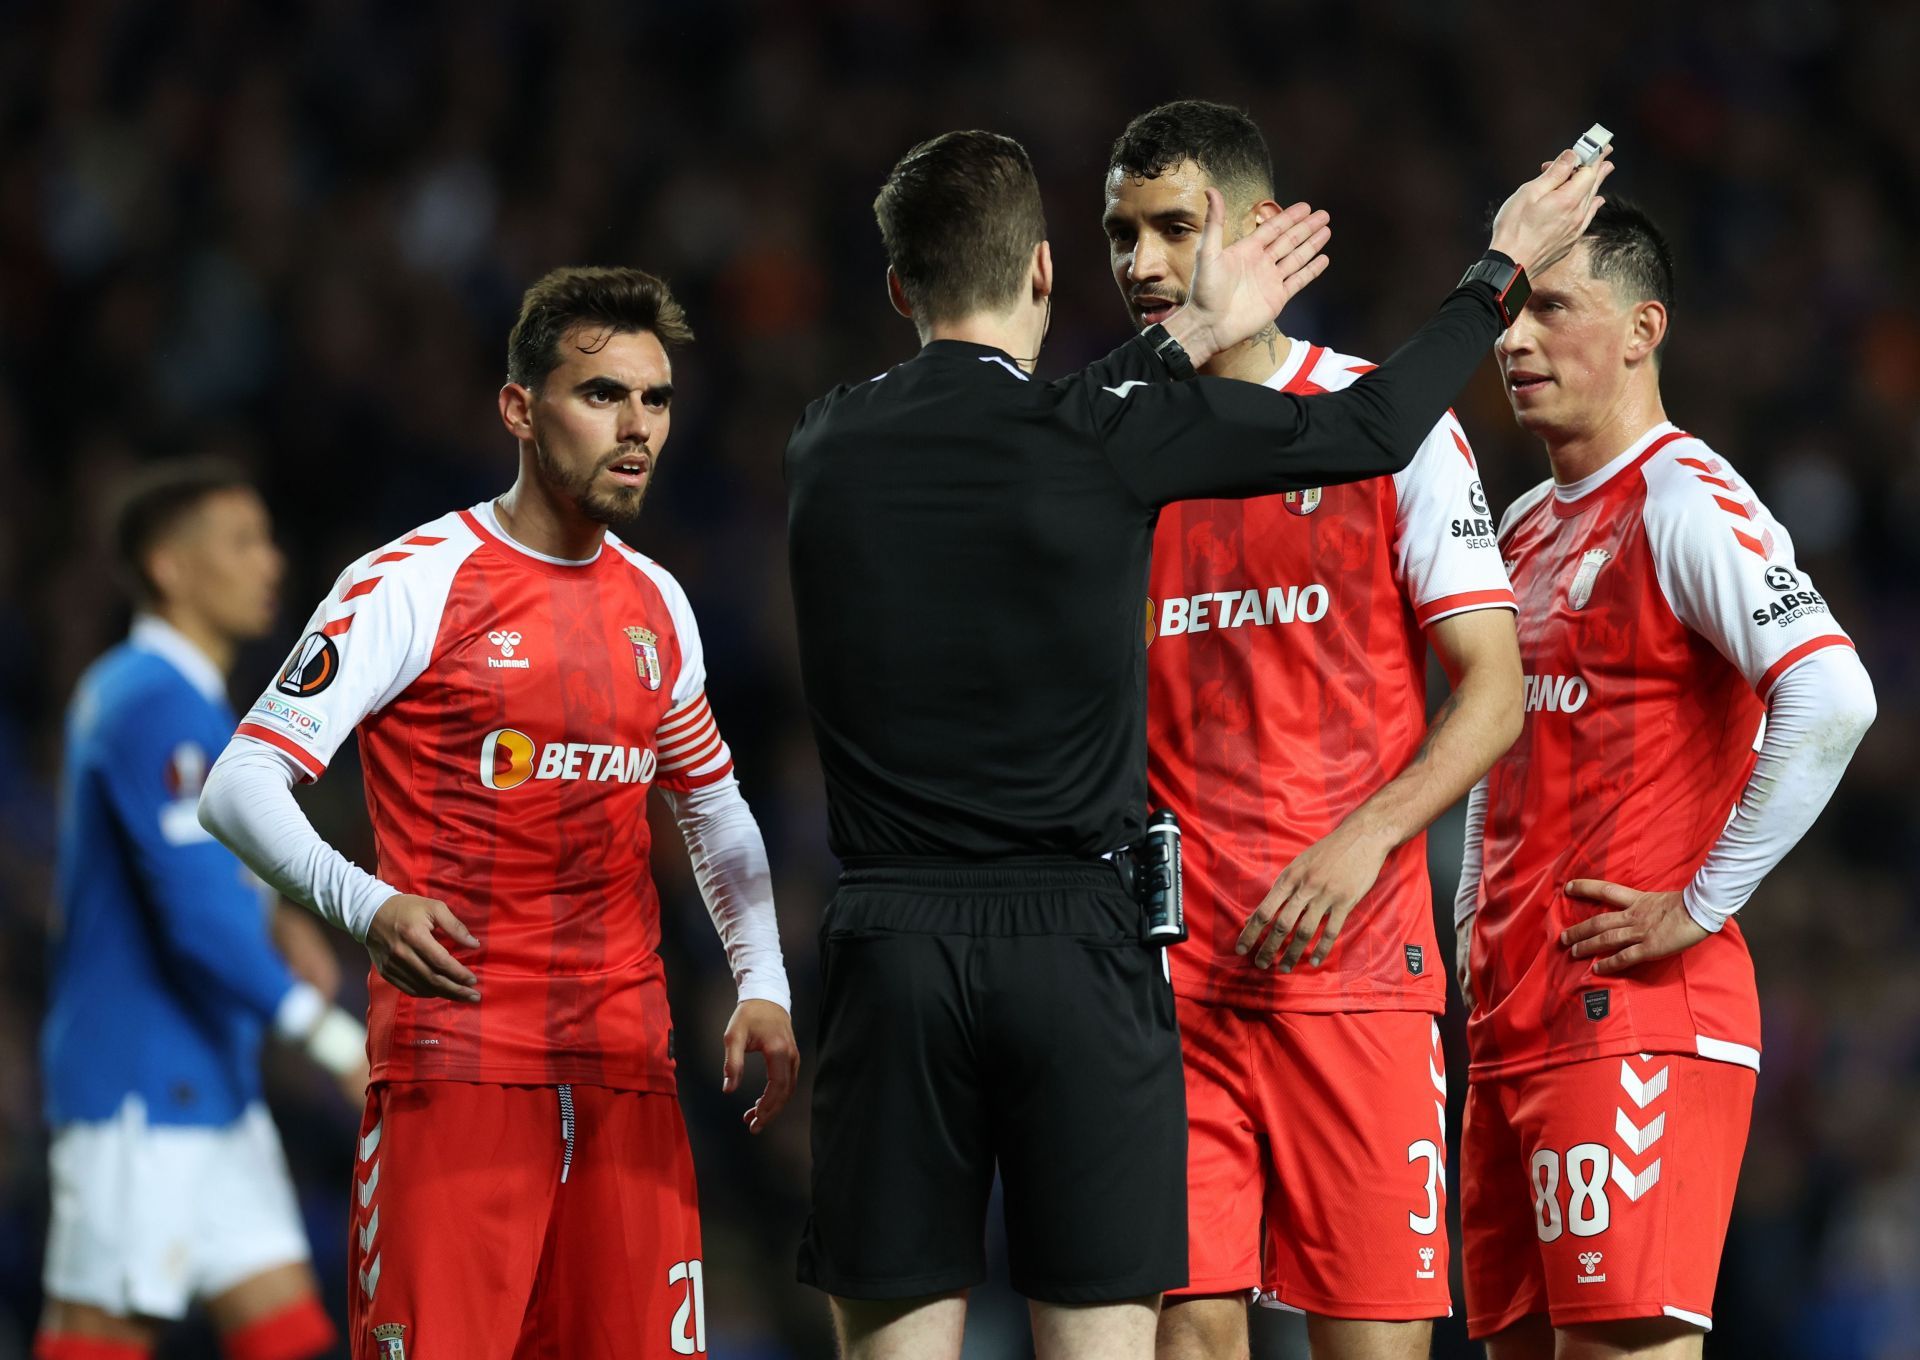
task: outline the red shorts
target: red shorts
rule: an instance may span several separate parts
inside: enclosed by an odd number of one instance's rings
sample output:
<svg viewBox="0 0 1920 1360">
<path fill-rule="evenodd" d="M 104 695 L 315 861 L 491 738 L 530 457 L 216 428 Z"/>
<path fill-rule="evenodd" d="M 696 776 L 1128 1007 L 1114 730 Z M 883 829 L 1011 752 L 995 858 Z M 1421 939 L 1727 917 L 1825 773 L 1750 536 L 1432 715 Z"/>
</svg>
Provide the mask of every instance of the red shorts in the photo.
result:
<svg viewBox="0 0 1920 1360">
<path fill-rule="evenodd" d="M 1435 1018 L 1425 1012 L 1271 1013 L 1195 1002 L 1178 999 L 1189 1116 L 1189 1285 L 1174 1296 L 1260 1290 L 1263 1302 L 1313 1314 L 1384 1321 L 1429 1319 L 1450 1313 L 1445 1202 L 1444 1068 Z"/>
<path fill-rule="evenodd" d="M 350 1343 L 353 1360 L 505 1360 L 555 1356 L 576 1360 L 694 1355 L 706 1353 L 702 1261 L 694 1174 L 681 1111 L 675 1096 L 586 1086 L 515 1086 L 429 1081 L 376 1084 L 369 1093 L 356 1159 L 349 1247 Z"/>
<path fill-rule="evenodd" d="M 1468 1329 L 1475 1339 L 1498 1332 L 1529 1314 L 1547 1313 L 1554 1325 L 1667 1316 L 1710 1328 L 1713 1292 L 1749 1126 L 1756 1076 L 1745 1067 L 1678 1054 L 1594 1059 L 1509 1078 L 1470 1082 L 1462 1143 L 1462 1214 Z"/>
</svg>

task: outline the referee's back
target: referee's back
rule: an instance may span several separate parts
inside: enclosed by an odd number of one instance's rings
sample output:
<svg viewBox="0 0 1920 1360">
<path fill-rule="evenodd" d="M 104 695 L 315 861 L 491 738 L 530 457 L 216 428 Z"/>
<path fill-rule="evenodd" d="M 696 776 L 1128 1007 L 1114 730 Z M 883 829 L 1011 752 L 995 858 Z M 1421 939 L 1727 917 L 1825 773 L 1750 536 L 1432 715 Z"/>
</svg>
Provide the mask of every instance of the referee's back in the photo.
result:
<svg viewBox="0 0 1920 1360">
<path fill-rule="evenodd" d="M 1139 704 L 1144 691 L 1143 619 L 1155 508 L 1125 482 L 1093 433 L 1089 376 L 1051 384 L 1032 380 L 1001 351 L 960 341 L 934 341 L 913 359 L 870 382 L 838 390 L 810 406 L 789 444 L 790 546 L 804 679 L 828 785 L 833 849 L 840 855 L 981 858 L 1028 854 L 1087 855 L 1113 849 L 1136 827 L 1145 749 Z"/>
</svg>

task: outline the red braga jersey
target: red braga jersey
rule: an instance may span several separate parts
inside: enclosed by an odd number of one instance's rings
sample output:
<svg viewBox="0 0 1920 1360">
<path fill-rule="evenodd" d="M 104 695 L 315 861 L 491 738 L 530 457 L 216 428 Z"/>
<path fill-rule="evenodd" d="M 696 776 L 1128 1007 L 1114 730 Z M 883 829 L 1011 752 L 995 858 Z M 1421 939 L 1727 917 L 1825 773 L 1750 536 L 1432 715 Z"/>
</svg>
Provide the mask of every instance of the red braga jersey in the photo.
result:
<svg viewBox="0 0 1920 1360">
<path fill-rule="evenodd" d="M 357 728 L 380 877 L 406 892 L 444 900 L 480 942 L 473 951 L 442 940 L 479 977 L 480 1003 L 410 997 L 370 974 L 369 1047 L 373 1079 L 552 1084 L 574 1082 L 645 1091 L 674 1090 L 669 1011 L 658 949 L 660 909 L 650 871 L 647 796 L 653 786 L 684 791 L 728 778 L 733 763 L 706 704 L 700 639 L 687 598 L 670 574 L 611 535 L 589 563 L 546 558 L 511 543 L 486 504 L 442 518 L 351 565 L 316 612 L 283 672 L 245 716 L 237 735 L 273 746 L 317 779 L 346 735 Z"/>
<path fill-rule="evenodd" d="M 1468 1025 L 1472 1073 L 1489 1078 L 1612 1055 L 1677 1052 L 1757 1067 L 1760 1042 L 1758 1005 L 1750 956 L 1737 922 L 1681 953 L 1606 979 L 1558 943 L 1564 929 L 1609 906 L 1568 898 L 1564 886 L 1575 878 L 1601 879 L 1648 891 L 1683 890 L 1732 815 L 1750 773 L 1766 693 L 1782 673 L 1822 647 L 1852 645 L 1809 578 L 1795 566 L 1791 540 L 1734 470 L 1702 442 L 1663 422 L 1593 476 L 1571 486 L 1542 485 L 1514 504 L 1502 526 L 1501 547 L 1517 593 L 1526 703 L 1522 735 L 1489 773 L 1481 879 L 1468 959 L 1476 1006 Z"/>
<path fill-rule="evenodd" d="M 1437 957 L 1423 834 L 1394 851 L 1322 966 L 1285 973 L 1258 969 L 1233 949 L 1248 916 L 1287 864 L 1405 767 L 1425 735 L 1425 628 L 1439 619 L 1480 608 L 1513 608 L 1513 597 L 1495 545 L 1494 528 L 1466 438 L 1451 413 L 1434 428 L 1403 472 L 1358 483 L 1251 499 L 1178 502 L 1162 511 L 1155 540 L 1148 611 L 1150 798 L 1181 817 L 1189 941 L 1171 951 L 1174 988 L 1182 996 L 1218 1004 L 1303 1011 L 1444 1010 L 1447 969 Z M 1305 396 L 1345 388 L 1372 366 L 1297 339 L 1268 386 Z"/>
</svg>

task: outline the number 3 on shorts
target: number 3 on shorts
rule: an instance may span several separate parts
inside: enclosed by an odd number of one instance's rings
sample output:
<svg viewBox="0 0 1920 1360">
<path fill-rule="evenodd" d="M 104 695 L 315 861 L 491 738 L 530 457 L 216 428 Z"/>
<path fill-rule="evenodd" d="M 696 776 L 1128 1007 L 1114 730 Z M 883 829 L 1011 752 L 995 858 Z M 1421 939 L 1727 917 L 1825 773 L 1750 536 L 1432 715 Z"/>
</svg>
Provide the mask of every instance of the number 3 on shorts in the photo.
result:
<svg viewBox="0 0 1920 1360">
<path fill-rule="evenodd" d="M 1427 1208 L 1424 1214 L 1408 1211 L 1409 1227 L 1418 1234 L 1431 1235 L 1439 1228 L 1439 1210 L 1438 1187 L 1442 1164 L 1442 1153 L 1433 1140 L 1419 1140 L 1410 1145 L 1408 1151 L 1408 1164 L 1424 1160 L 1426 1164 L 1425 1185 Z"/>
<path fill-rule="evenodd" d="M 704 1354 L 706 1350 L 705 1335 L 705 1316 L 702 1260 L 695 1259 L 676 1263 L 670 1269 L 668 1279 L 669 1287 L 685 1281 L 688 1289 L 672 1320 L 670 1338 L 674 1353 L 682 1355 Z"/>
<path fill-rule="evenodd" d="M 1605 1145 L 1594 1143 L 1581 1143 L 1568 1150 L 1564 1160 L 1571 1196 L 1564 1222 L 1560 1205 L 1561 1156 L 1551 1148 L 1538 1149 L 1531 1159 L 1530 1170 L 1538 1238 L 1544 1243 L 1552 1243 L 1569 1230 L 1575 1237 L 1591 1237 L 1605 1232 L 1610 1224 L 1610 1206 L 1606 1189 L 1612 1156 Z"/>
</svg>

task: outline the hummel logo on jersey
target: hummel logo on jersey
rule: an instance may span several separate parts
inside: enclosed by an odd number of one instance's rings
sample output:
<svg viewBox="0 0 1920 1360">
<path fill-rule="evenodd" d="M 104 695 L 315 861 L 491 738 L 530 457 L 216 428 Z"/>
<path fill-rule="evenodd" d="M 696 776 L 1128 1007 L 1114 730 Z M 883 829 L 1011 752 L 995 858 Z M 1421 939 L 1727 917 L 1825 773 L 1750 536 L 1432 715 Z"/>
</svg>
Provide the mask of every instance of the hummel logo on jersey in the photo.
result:
<svg viewBox="0 0 1920 1360">
<path fill-rule="evenodd" d="M 1574 713 L 1583 707 L 1589 696 L 1589 686 L 1581 676 L 1527 675 L 1523 677 L 1524 712 L 1551 712 Z"/>
<path fill-rule="evenodd" d="M 1416 1271 L 1416 1278 L 1423 1279 L 1431 1279 L 1435 1277 L 1433 1263 L 1436 1253 L 1436 1249 L 1430 1246 L 1418 1248 L 1418 1253 L 1421 1263 L 1421 1268 Z"/>
<path fill-rule="evenodd" d="M 1603 1258 L 1603 1253 L 1598 1251 L 1581 1252 L 1577 1258 L 1582 1269 L 1582 1273 L 1576 1277 L 1577 1283 L 1584 1285 L 1604 1283 L 1608 1277 L 1597 1273 Z"/>
<path fill-rule="evenodd" d="M 1306 586 L 1270 587 L 1265 590 L 1221 591 L 1163 600 L 1158 634 L 1162 636 L 1247 626 L 1318 622 L 1326 613 L 1331 600 L 1326 586 L 1316 583 Z"/>
<path fill-rule="evenodd" d="M 517 631 L 493 630 L 487 634 L 488 641 L 500 650 L 500 657 L 488 657 L 487 662 L 489 668 L 530 669 L 529 658 L 515 658 L 515 648 L 522 642 L 522 634 Z"/>
<path fill-rule="evenodd" d="M 1568 591 L 1568 598 L 1571 608 L 1577 611 L 1583 609 L 1590 598 L 1599 572 L 1613 556 L 1610 550 L 1603 548 L 1594 548 L 1585 553 Z"/>
<path fill-rule="evenodd" d="M 484 786 L 501 791 L 516 788 L 530 779 L 626 783 L 651 783 L 657 769 L 657 754 L 650 748 L 599 743 L 551 742 L 539 748 L 531 738 L 516 729 L 498 729 L 483 739 L 477 772 Z"/>
</svg>

